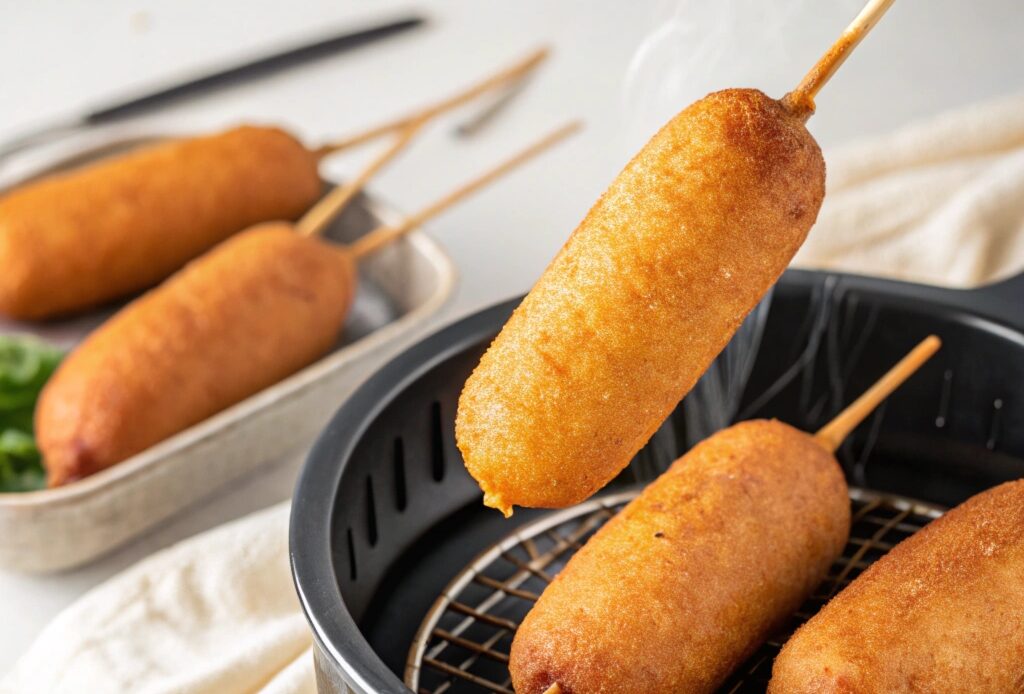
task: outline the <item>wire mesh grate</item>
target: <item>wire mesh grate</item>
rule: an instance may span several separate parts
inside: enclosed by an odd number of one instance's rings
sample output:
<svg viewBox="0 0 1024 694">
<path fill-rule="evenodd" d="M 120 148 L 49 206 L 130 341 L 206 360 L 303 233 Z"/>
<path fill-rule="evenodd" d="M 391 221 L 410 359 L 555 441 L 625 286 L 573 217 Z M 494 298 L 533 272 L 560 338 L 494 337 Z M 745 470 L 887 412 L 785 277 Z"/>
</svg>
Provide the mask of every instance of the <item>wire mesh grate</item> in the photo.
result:
<svg viewBox="0 0 1024 694">
<path fill-rule="evenodd" d="M 405 676 L 406 685 L 419 694 L 513 694 L 508 671 L 508 657 L 515 630 L 546 586 L 580 547 L 609 519 L 639 492 L 631 491 L 598 499 L 545 517 L 523 527 L 481 555 L 451 582 L 427 615 L 410 650 Z M 866 568 L 900 542 L 943 513 L 941 508 L 908 499 L 851 487 L 850 493 L 853 512 L 850 538 L 841 557 L 833 564 L 825 581 L 781 629 L 733 674 L 720 691 L 730 694 L 762 693 L 766 690 L 773 660 L 791 633 Z"/>
</svg>

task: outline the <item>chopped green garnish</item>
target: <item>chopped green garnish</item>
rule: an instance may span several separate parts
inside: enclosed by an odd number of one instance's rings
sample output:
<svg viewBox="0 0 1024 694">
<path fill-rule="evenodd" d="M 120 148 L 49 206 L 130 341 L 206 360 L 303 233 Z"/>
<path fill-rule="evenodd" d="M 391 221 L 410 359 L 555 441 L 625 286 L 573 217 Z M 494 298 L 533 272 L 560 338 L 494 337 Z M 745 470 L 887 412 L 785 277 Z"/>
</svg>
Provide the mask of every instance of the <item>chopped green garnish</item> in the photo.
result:
<svg viewBox="0 0 1024 694">
<path fill-rule="evenodd" d="M 14 492 L 29 491 L 45 487 L 45 475 L 40 454 L 33 437 L 33 413 L 36 401 L 43 387 L 58 365 L 63 355 L 59 350 L 48 344 L 34 338 L 19 336 L 0 336 L 0 492 Z"/>
<path fill-rule="evenodd" d="M 36 490 L 45 487 L 45 475 L 41 462 L 41 457 L 32 435 L 15 429 L 8 429 L 0 433 L 0 492 L 19 492 Z"/>
</svg>

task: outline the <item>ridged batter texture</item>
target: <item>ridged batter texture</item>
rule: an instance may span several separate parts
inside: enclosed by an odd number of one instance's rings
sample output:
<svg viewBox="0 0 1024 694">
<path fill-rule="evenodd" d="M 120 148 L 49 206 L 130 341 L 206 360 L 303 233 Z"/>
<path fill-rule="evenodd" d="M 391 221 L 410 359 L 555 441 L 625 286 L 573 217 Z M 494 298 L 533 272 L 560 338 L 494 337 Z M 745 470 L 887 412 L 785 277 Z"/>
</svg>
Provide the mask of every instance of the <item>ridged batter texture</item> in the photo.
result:
<svg viewBox="0 0 1024 694">
<path fill-rule="evenodd" d="M 1024 480 L 1001 485 L 974 497 L 904 541 L 870 567 L 794 634 L 776 660 L 769 689 L 770 694 L 1018 694 L 1024 691 Z"/>
<path fill-rule="evenodd" d="M 726 344 L 751 309 L 782 273 L 814 222 L 824 195 L 825 168 L 820 150 L 800 120 L 790 115 L 778 102 L 755 90 L 728 90 L 709 95 L 675 116 L 630 162 L 582 222 L 497 337 L 464 387 L 458 407 L 456 435 L 467 468 L 485 492 L 484 503 L 508 514 L 513 506 L 562 507 L 583 501 L 606 484 L 629 463 Z"/>
<path fill-rule="evenodd" d="M 356 277 L 353 261 L 345 249 L 296 234 L 290 225 L 282 223 L 259 226 L 228 240 L 119 312 L 68 356 L 42 391 L 35 415 L 36 433 L 51 487 L 64 484 L 121 461 L 292 374 L 329 351 L 338 338 L 354 294 Z"/>
<path fill-rule="evenodd" d="M 227 237 L 256 223 L 296 218 L 318 198 L 321 188 L 315 157 L 299 142 L 279 128 L 239 127 L 217 135 L 160 144 L 23 186 L 0 199 L 0 314 L 21 319 L 36 319 L 74 312 L 135 293 L 160 282 L 188 262 Z"/>
<path fill-rule="evenodd" d="M 707 439 L 678 461 L 588 541 L 543 593 L 518 630 L 512 646 L 510 668 L 516 694 L 540 694 L 556 681 L 564 694 L 691 694 L 712 691 L 805 600 L 843 549 L 849 531 L 850 509 L 846 484 L 835 458 L 806 434 L 780 422 L 759 420 L 738 424 Z"/>
</svg>

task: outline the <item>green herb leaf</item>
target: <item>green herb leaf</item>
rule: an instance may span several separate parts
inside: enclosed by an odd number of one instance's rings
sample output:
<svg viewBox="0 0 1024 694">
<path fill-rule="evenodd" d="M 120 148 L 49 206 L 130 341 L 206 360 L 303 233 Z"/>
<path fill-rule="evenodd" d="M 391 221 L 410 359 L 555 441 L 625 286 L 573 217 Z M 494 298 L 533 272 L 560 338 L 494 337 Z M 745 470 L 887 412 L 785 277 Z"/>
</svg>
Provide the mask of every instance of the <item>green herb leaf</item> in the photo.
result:
<svg viewBox="0 0 1024 694">
<path fill-rule="evenodd" d="M 41 456 L 35 444 L 33 436 L 25 432 L 11 429 L 0 432 L 0 492 L 19 492 L 37 490 L 45 487 L 45 473 L 41 463 Z"/>
<path fill-rule="evenodd" d="M 36 446 L 33 434 L 33 413 L 38 396 L 62 358 L 62 353 L 52 346 L 34 338 L 22 336 L 0 336 L 0 492 L 17 492 L 45 488 L 45 476 L 40 453 Z"/>
</svg>

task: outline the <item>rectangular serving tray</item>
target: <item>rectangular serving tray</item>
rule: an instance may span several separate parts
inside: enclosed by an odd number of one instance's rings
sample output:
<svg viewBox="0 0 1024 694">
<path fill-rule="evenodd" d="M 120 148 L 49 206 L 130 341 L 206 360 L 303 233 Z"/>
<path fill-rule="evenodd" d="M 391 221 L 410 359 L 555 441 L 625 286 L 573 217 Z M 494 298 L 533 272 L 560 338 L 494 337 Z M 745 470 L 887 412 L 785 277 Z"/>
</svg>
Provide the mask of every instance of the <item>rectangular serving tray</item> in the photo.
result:
<svg viewBox="0 0 1024 694">
<path fill-rule="evenodd" d="M 24 493 L 0 493 L 0 568 L 31 572 L 47 572 L 74 567 L 94 559 L 246 475 L 310 442 L 340 403 L 352 363 L 419 324 L 441 307 L 453 290 L 456 272 L 448 256 L 428 236 L 415 232 L 361 262 L 359 291 L 337 347 L 318 362 L 253 396 L 119 464 L 64 487 Z M 117 309 L 113 307 L 71 319 L 44 323 L 20 323 L 0 320 L 0 333 L 30 334 L 70 349 Z M 341 242 L 351 241 L 382 223 L 395 223 L 401 216 L 379 202 L 363 194 L 327 230 L 326 237 Z M 19 182 L 77 165 L 161 138 L 149 137 L 118 141 L 65 159 L 37 171 Z"/>
</svg>

